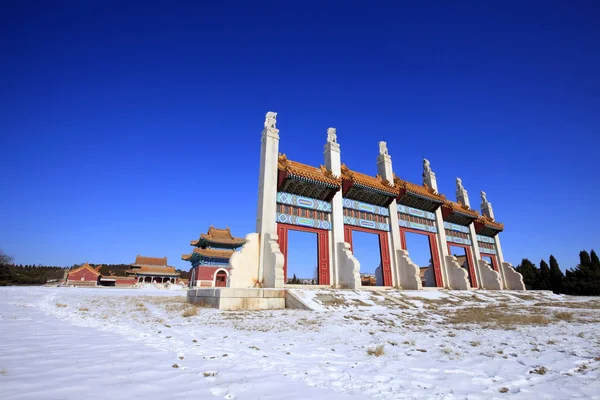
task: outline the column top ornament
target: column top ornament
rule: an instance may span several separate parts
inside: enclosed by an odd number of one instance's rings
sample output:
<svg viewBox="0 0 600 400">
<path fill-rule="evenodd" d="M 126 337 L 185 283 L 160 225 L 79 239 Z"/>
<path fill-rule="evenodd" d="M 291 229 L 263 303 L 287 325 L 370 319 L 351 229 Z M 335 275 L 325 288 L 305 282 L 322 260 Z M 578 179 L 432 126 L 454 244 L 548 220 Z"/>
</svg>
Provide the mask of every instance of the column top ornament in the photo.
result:
<svg viewBox="0 0 600 400">
<path fill-rule="evenodd" d="M 276 120 L 277 114 L 278 113 L 270 111 L 266 113 L 266 115 L 264 125 L 265 130 L 273 131 L 277 131 L 276 125 L 277 119 Z"/>
<path fill-rule="evenodd" d="M 487 197 L 486 192 L 482 191 L 480 192 L 481 198 L 482 205 L 483 204 L 491 205 L 487 199 Z"/>
<path fill-rule="evenodd" d="M 336 128 L 331 127 L 327 129 L 327 142 L 330 143 L 337 143 L 337 139 Z"/>
<path fill-rule="evenodd" d="M 379 154 L 382 155 L 389 155 L 387 145 L 388 144 L 384 141 L 380 141 L 379 144 Z"/>
</svg>

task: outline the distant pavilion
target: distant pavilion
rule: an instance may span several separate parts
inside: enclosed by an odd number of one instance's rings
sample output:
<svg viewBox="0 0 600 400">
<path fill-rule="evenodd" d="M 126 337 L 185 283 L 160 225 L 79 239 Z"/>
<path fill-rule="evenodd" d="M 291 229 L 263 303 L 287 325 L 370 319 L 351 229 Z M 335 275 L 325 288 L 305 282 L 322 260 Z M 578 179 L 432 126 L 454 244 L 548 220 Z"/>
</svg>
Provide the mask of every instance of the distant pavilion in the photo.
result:
<svg viewBox="0 0 600 400">
<path fill-rule="evenodd" d="M 154 283 L 168 283 L 166 282 L 176 283 L 181 273 L 176 272 L 175 268 L 167 264 L 167 257 L 160 258 L 137 255 L 135 263 L 130 264 L 130 269 L 126 271 L 128 275 L 136 277 L 138 283 Z"/>
<path fill-rule="evenodd" d="M 191 241 L 190 244 L 195 247 L 191 254 L 183 254 L 182 260 L 191 262 L 192 266 L 190 273 L 190 287 L 225 287 L 227 284 L 227 279 L 229 275 L 229 259 L 234 252 L 245 243 L 245 239 L 241 238 L 233 237 L 229 227 L 221 229 L 210 226 L 206 234 L 201 234 L 199 239 Z"/>
</svg>

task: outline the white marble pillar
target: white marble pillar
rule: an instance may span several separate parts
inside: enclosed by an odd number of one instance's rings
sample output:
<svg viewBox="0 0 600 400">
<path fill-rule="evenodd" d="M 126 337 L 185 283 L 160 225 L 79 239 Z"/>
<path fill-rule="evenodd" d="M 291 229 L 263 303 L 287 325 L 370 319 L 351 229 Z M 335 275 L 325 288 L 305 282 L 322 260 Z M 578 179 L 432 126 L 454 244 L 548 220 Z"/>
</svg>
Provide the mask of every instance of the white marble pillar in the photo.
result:
<svg viewBox="0 0 600 400">
<path fill-rule="evenodd" d="M 470 203 L 467 191 L 466 190 L 462 184 L 462 179 L 457 177 L 456 180 L 456 198 L 457 202 L 465 206 L 470 207 Z"/>
<path fill-rule="evenodd" d="M 442 287 L 448 287 L 449 281 L 446 265 L 446 258 L 449 254 L 446 238 L 442 213 L 441 208 L 438 208 L 435 213 L 436 219 L 436 230 L 437 228 L 436 242 L 438 249 L 438 256 L 440 260 L 440 266 L 443 280 Z M 427 159 L 423 159 L 423 184 L 438 192 L 437 182 L 435 173 L 431 170 L 430 163 Z"/>
<path fill-rule="evenodd" d="M 503 262 L 504 264 L 504 259 L 498 233 L 494 238 L 495 243 L 494 246 L 497 253 L 496 257 L 500 274 L 502 280 L 503 288 L 506 286 L 506 281 L 504 273 L 504 269 L 502 267 Z M 487 200 L 487 196 L 485 192 L 481 190 L 481 213 L 491 219 L 495 221 L 494 214 L 492 204 Z"/>
<path fill-rule="evenodd" d="M 342 191 L 340 189 L 334 196 L 331 202 L 332 206 L 331 220 L 332 226 L 330 244 L 330 285 L 335 286 L 340 285 L 340 269 L 342 266 L 338 252 L 339 244 L 344 242 L 343 203 Z M 337 143 L 337 136 L 335 128 L 327 128 L 327 141 L 324 147 L 324 165 L 329 170 L 337 177 L 341 177 L 341 152 L 339 143 Z"/>
<path fill-rule="evenodd" d="M 261 149 L 257 215 L 256 226 L 256 230 L 260 238 L 258 281 L 263 282 L 265 259 L 265 252 L 269 243 L 269 237 L 276 237 L 277 233 L 276 212 L 277 186 L 277 167 L 279 151 L 279 131 L 276 127 L 276 122 L 277 113 L 273 112 L 267 112 L 261 139 Z"/>
<path fill-rule="evenodd" d="M 477 283 L 478 287 L 481 287 L 481 273 L 479 269 L 479 265 L 477 260 L 481 258 L 477 238 L 477 236 L 473 222 L 468 225 L 471 240 L 472 244 L 471 247 L 473 251 L 473 260 L 470 261 L 474 263 L 475 276 Z M 467 190 L 463 186 L 461 178 L 456 177 L 456 198 L 457 202 L 470 208 L 470 202 Z"/>
<path fill-rule="evenodd" d="M 396 287 L 401 287 L 402 283 L 400 279 L 401 274 L 398 269 L 399 263 L 397 257 L 397 251 L 401 249 L 400 231 L 399 230 L 398 215 L 396 199 L 394 199 L 388 208 L 389 212 L 389 220 L 390 230 L 388 233 L 389 250 L 392 274 L 392 285 Z M 394 185 L 394 179 L 391 156 L 389 155 L 386 142 L 380 140 L 379 145 L 379 154 L 377 158 L 377 162 L 378 174 L 384 179 Z"/>
</svg>

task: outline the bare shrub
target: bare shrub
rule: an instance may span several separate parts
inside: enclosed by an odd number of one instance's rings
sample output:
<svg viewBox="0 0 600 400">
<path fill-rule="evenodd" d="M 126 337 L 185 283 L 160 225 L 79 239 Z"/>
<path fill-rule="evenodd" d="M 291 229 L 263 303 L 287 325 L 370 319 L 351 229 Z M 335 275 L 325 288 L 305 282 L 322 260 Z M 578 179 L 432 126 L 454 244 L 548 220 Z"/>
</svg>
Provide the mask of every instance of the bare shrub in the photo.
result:
<svg viewBox="0 0 600 400">
<path fill-rule="evenodd" d="M 67 307 L 67 304 L 60 303 L 56 303 L 56 307 L 61 308 Z"/>
<path fill-rule="evenodd" d="M 79 311 L 84 312 L 86 312 L 90 310 L 86 307 L 81 307 L 80 306 Z"/>
<path fill-rule="evenodd" d="M 503 387 L 499 389 L 499 392 L 502 393 L 506 393 L 510 390 L 508 389 L 509 388 Z"/>
<path fill-rule="evenodd" d="M 190 317 L 198 315 L 198 307 L 193 305 L 190 305 L 183 311 L 182 316 L 188 318 L 186 317 Z"/>
<path fill-rule="evenodd" d="M 367 354 L 369 355 L 378 357 L 383 355 L 384 353 L 384 345 L 379 345 L 374 348 L 370 348 L 367 350 Z"/>
<path fill-rule="evenodd" d="M 476 347 L 482 344 L 481 343 L 480 341 L 470 341 L 470 344 L 472 347 Z"/>
</svg>

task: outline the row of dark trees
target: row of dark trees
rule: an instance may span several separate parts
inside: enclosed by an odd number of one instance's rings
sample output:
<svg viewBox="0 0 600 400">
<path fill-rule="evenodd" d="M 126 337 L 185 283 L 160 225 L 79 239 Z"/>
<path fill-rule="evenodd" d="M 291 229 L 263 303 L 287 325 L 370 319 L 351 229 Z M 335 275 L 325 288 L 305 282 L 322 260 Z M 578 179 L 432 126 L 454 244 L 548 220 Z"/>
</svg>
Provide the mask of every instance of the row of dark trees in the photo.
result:
<svg viewBox="0 0 600 400">
<path fill-rule="evenodd" d="M 66 271 L 72 268 L 75 268 L 83 264 L 76 264 L 71 267 L 50 266 L 30 265 L 19 265 L 13 264 L 13 258 L 0 251 L 0 286 L 15 285 L 42 285 L 54 281 L 59 281 L 63 279 Z M 99 272 L 104 276 L 112 275 L 117 276 L 126 276 L 125 271 L 130 268 L 128 264 L 110 264 L 101 266 Z M 182 279 L 188 279 L 189 272 L 178 270 Z M 98 265 L 89 264 L 93 267 Z"/>
<path fill-rule="evenodd" d="M 575 295 L 596 296 L 600 295 L 600 259 L 593 249 L 589 254 L 586 250 L 580 252 L 579 256 L 580 260 L 579 264 L 574 268 L 566 270 L 565 275 L 560 269 L 557 260 L 551 255 L 549 259 L 549 265 L 545 260 L 541 260 L 538 267 L 529 260 L 525 258 L 515 269 L 522 275 L 527 289 L 532 290 L 551 290 L 556 293 Z"/>
</svg>

